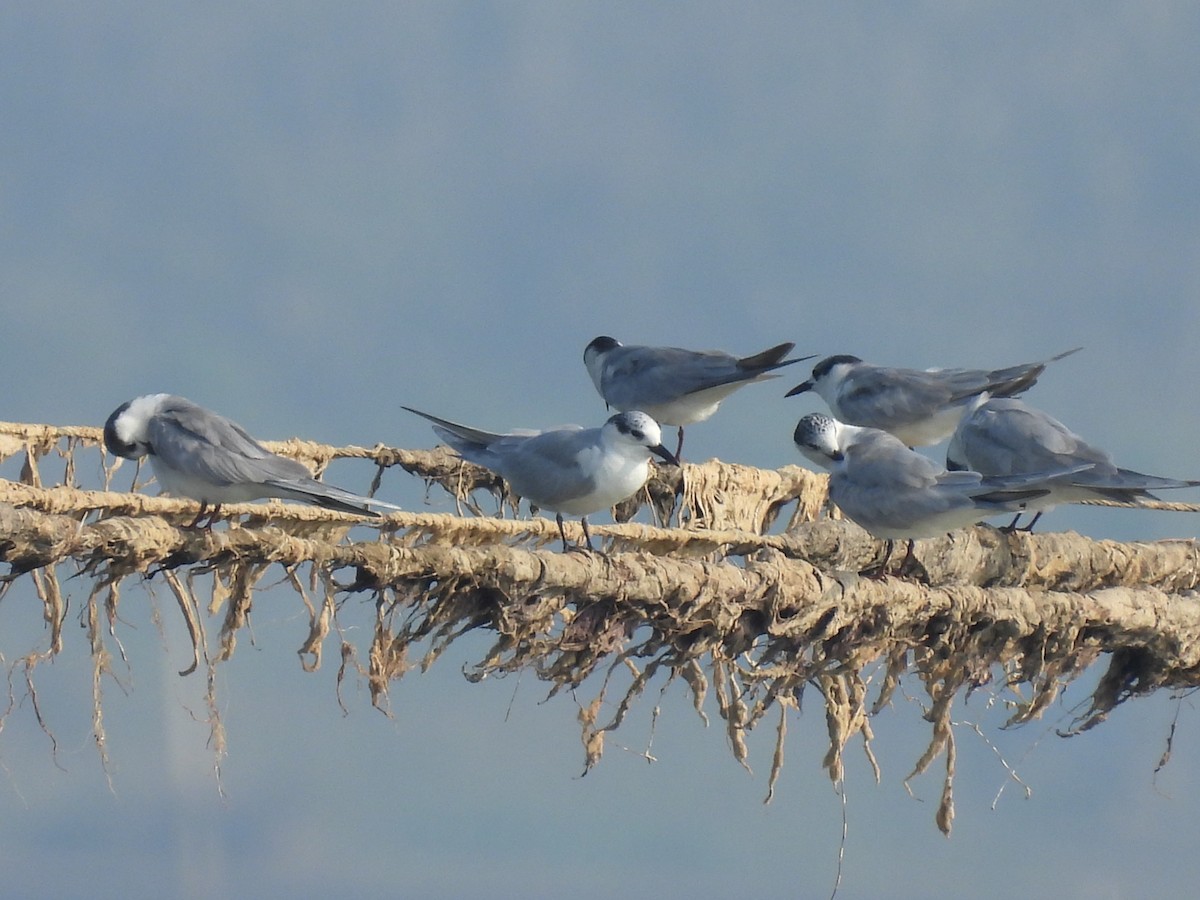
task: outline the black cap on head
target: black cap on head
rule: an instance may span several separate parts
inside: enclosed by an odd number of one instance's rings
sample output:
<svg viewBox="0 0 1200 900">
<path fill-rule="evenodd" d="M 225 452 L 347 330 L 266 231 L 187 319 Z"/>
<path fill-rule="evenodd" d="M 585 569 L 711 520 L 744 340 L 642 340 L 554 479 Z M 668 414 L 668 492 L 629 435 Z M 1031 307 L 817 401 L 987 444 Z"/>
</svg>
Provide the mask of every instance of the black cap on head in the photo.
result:
<svg viewBox="0 0 1200 900">
<path fill-rule="evenodd" d="M 834 366 L 845 363 L 859 363 L 863 361 L 856 356 L 845 354 L 841 354 L 827 357 L 819 362 L 812 370 L 814 380 L 818 380 L 828 374 Z"/>
<path fill-rule="evenodd" d="M 592 340 L 585 349 L 585 358 L 589 352 L 604 352 L 620 346 L 620 342 L 613 338 L 608 336 L 599 336 Z"/>
</svg>

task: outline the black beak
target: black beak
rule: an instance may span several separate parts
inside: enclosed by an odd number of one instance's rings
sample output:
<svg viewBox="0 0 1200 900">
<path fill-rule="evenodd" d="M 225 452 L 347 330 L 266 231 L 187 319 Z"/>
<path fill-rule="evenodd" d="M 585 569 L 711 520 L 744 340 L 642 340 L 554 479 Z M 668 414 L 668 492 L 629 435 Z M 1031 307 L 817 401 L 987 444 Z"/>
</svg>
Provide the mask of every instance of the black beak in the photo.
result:
<svg viewBox="0 0 1200 900">
<path fill-rule="evenodd" d="M 668 463 L 677 467 L 681 465 L 677 457 L 668 450 L 661 442 L 659 445 L 649 448 L 650 452 L 660 457 Z"/>
<path fill-rule="evenodd" d="M 785 397 L 790 397 L 811 390 L 814 386 L 814 382 L 811 380 L 807 380 L 793 388 L 785 394 Z"/>
</svg>

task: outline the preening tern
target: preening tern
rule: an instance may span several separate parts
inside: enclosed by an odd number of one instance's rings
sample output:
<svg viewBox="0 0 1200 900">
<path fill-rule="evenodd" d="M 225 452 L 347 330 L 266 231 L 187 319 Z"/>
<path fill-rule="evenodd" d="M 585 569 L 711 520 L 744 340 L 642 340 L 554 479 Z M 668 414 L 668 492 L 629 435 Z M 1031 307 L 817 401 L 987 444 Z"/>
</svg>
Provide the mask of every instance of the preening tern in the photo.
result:
<svg viewBox="0 0 1200 900">
<path fill-rule="evenodd" d="M 201 509 L 192 525 L 198 525 L 212 503 L 209 524 L 213 523 L 222 504 L 251 501 L 270 497 L 299 501 L 366 516 L 379 516 L 369 506 L 401 509 L 391 504 L 361 496 L 314 479 L 304 464 L 268 451 L 236 423 L 182 397 L 163 393 L 140 396 L 121 405 L 108 417 L 104 427 L 104 444 L 113 455 L 136 460 L 149 455 L 155 476 L 166 493 L 200 501 Z"/>
<path fill-rule="evenodd" d="M 1049 481 L 1050 494 L 1031 501 L 1028 508 L 1038 512 L 1025 529 L 1031 530 L 1042 512 L 1062 503 L 1101 499 L 1135 503 L 1158 499 L 1150 491 L 1200 486 L 1200 481 L 1166 478 L 1117 467 L 1107 452 L 1088 443 L 1052 416 L 1015 398 L 989 398 L 985 395 L 977 399 L 960 422 L 950 441 L 947 452 L 947 467 L 952 470 L 970 469 L 990 477 L 1071 470 L 1085 463 L 1088 468 Z"/>
</svg>

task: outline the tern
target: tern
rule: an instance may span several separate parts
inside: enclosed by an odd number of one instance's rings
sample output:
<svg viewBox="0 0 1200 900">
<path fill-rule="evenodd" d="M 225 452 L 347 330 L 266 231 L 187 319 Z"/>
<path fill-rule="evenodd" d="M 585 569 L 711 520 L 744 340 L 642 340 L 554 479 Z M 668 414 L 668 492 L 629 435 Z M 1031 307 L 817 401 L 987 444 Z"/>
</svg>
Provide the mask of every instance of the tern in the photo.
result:
<svg viewBox="0 0 1200 900">
<path fill-rule="evenodd" d="M 947 449 L 947 467 L 952 470 L 970 469 L 990 477 L 1071 470 L 1085 463 L 1088 468 L 1049 481 L 1050 493 L 1031 502 L 1028 509 L 1037 513 L 1024 530 L 1031 530 L 1042 513 L 1058 504 L 1100 499 L 1136 503 L 1157 499 L 1150 490 L 1174 489 L 1198 486 L 1200 481 L 1166 478 L 1117 467 L 1109 453 L 1088 443 L 1058 420 L 1018 399 L 1008 398 L 990 398 L 985 395 L 978 399 L 960 421 Z"/>
<path fill-rule="evenodd" d="M 1031 500 L 1050 494 L 1045 472 L 995 478 L 968 471 L 950 472 L 888 432 L 844 423 L 819 412 L 801 418 L 792 439 L 805 456 L 830 471 L 829 496 L 845 515 L 876 537 L 888 540 L 885 564 L 896 538 L 909 540 L 905 563 L 911 558 L 914 539 L 937 536 L 999 514 L 1023 511 Z"/>
<path fill-rule="evenodd" d="M 1074 348 L 1042 362 L 1027 363 L 995 370 L 965 369 L 961 368 L 921 370 L 876 366 L 849 354 L 826 357 L 813 368 L 811 378 L 793 388 L 785 397 L 813 390 L 825 400 L 834 417 L 843 423 L 886 430 L 910 447 L 934 444 L 950 436 L 971 402 L 984 391 L 995 397 L 1016 396 L 1032 387 L 1049 363 L 1063 359 L 1082 348 Z"/>
<path fill-rule="evenodd" d="M 663 446 L 659 424 L 647 413 L 631 409 L 610 417 L 601 427 L 564 426 L 546 431 L 502 434 L 484 431 L 450 421 L 410 407 L 402 408 L 432 422 L 434 431 L 466 460 L 488 468 L 503 478 L 514 493 L 527 499 L 533 506 L 554 512 L 565 552 L 568 548 L 562 514 L 580 516 L 587 550 L 593 550 L 586 516 L 614 505 L 636 493 L 647 482 L 651 454 L 677 467 L 680 461 Z"/>
<path fill-rule="evenodd" d="M 222 504 L 274 498 L 304 502 L 336 510 L 368 516 L 379 516 L 370 506 L 400 509 L 392 504 L 361 496 L 314 479 L 302 463 L 270 452 L 237 423 L 179 396 L 162 393 L 141 396 L 120 405 L 108 418 L 104 427 L 104 445 L 112 455 L 134 460 L 149 456 L 157 480 L 166 493 L 200 501 L 200 511 L 190 526 L 197 527 L 212 504 L 207 525 L 212 526 Z"/>
<path fill-rule="evenodd" d="M 696 351 L 681 348 L 623 345 L 612 337 L 600 336 L 590 342 L 584 350 L 584 363 L 596 389 L 609 407 L 621 411 L 642 410 L 662 425 L 678 426 L 677 458 L 682 451 L 684 426 L 706 420 L 714 414 L 723 400 L 736 390 L 750 383 L 776 377 L 774 370 L 812 357 L 785 360 L 795 343 L 783 343 L 752 356 L 738 358 L 721 351 Z"/>
</svg>

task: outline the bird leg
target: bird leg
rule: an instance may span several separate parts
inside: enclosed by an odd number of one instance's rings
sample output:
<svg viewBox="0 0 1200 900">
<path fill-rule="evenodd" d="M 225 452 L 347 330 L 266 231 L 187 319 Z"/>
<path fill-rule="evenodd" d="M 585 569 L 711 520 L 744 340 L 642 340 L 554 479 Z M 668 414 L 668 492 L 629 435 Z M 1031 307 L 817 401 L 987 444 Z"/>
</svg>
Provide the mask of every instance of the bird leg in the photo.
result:
<svg viewBox="0 0 1200 900">
<path fill-rule="evenodd" d="M 1021 527 L 1017 527 L 1018 522 L 1024 513 L 1018 513 L 1009 525 L 1001 527 L 999 530 L 1003 533 L 1013 533 L 1018 531 L 1027 533 L 1031 533 L 1036 523 L 1042 515 L 1042 511 L 1038 511 L 1027 525 Z"/>
<path fill-rule="evenodd" d="M 208 505 L 207 501 L 200 501 L 200 508 L 195 518 L 184 527 L 190 529 L 204 528 L 210 530 L 218 517 L 221 507 L 220 503 L 215 504 L 211 511 L 208 511 Z M 200 524 L 206 517 L 207 512 L 207 521 L 202 527 Z"/>
<path fill-rule="evenodd" d="M 563 544 L 563 552 L 576 551 L 587 554 L 597 553 L 592 544 L 590 532 L 586 517 L 581 517 L 581 524 L 584 536 L 584 543 L 568 547 L 563 520 L 561 513 L 556 513 L 556 521 L 558 525 Z"/>
<path fill-rule="evenodd" d="M 204 517 L 206 513 L 208 505 L 206 501 L 201 500 L 200 503 L 199 510 L 193 520 L 184 527 L 191 529 L 199 527 L 199 523 Z"/>
<path fill-rule="evenodd" d="M 864 569 L 859 572 L 861 576 L 875 580 L 879 580 L 885 577 L 887 573 L 887 564 L 893 552 L 894 546 L 894 539 L 888 538 L 885 543 L 885 548 L 882 560 L 877 564 Z"/>
<path fill-rule="evenodd" d="M 565 534 L 564 521 L 561 513 L 556 513 L 555 519 L 559 530 L 564 552 L 568 552 L 568 546 L 567 539 Z"/>
<path fill-rule="evenodd" d="M 898 577 L 904 577 L 910 575 L 916 576 L 917 580 L 928 585 L 929 581 L 928 573 L 920 562 L 916 560 L 913 554 L 915 543 L 915 539 L 909 539 L 908 547 L 903 560 L 897 570 Z"/>
<path fill-rule="evenodd" d="M 677 449 L 675 453 L 676 459 L 681 459 L 681 454 L 684 438 L 684 428 L 682 425 L 678 427 L 678 438 Z"/>
<path fill-rule="evenodd" d="M 927 580 L 928 575 L 924 572 L 924 568 L 914 556 L 915 539 L 909 539 L 904 557 L 895 571 L 895 575 L 902 578 L 910 574 L 916 574 L 923 580 Z M 883 557 L 879 563 L 866 569 L 860 570 L 860 576 L 876 580 L 881 580 L 888 575 L 888 564 L 895 548 L 895 541 L 890 538 L 886 540 Z"/>
</svg>

